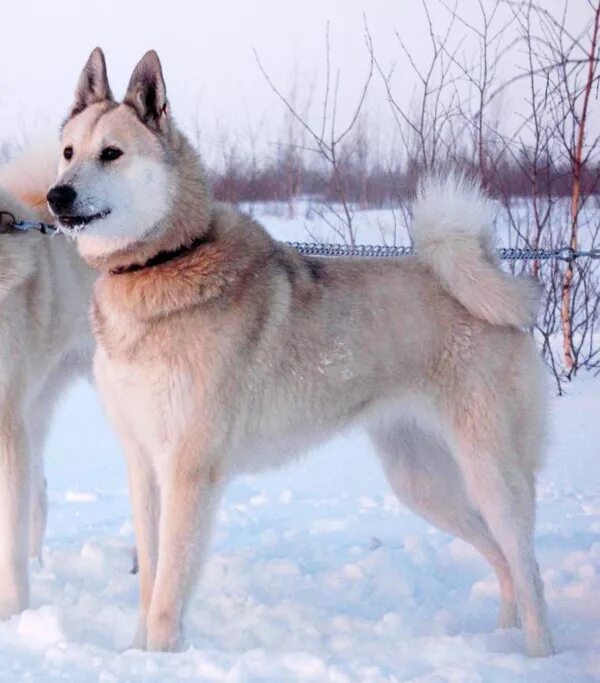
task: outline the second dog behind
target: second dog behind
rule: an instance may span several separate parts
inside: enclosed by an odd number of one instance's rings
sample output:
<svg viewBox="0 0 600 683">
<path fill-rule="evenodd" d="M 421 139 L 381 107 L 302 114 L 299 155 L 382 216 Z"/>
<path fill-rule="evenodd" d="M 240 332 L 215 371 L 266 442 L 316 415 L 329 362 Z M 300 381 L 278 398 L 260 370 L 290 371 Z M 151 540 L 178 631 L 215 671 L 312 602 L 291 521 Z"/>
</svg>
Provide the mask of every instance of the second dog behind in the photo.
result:
<svg viewBox="0 0 600 683">
<path fill-rule="evenodd" d="M 33 231 L 26 234 L 15 231 L 0 235 L 0 619 L 5 619 L 29 606 L 28 558 L 30 554 L 41 559 L 46 520 L 46 488 L 43 469 L 42 453 L 54 407 L 62 391 L 76 375 L 90 373 L 93 341 L 89 327 L 88 313 L 94 273 L 81 260 L 72 244 L 62 236 L 50 237 Z M 47 189 L 56 173 L 57 145 L 39 145 L 28 150 L 0 169 L 0 211 L 4 212 L 4 222 L 12 215 L 17 220 L 50 220 L 45 199 Z"/>
</svg>

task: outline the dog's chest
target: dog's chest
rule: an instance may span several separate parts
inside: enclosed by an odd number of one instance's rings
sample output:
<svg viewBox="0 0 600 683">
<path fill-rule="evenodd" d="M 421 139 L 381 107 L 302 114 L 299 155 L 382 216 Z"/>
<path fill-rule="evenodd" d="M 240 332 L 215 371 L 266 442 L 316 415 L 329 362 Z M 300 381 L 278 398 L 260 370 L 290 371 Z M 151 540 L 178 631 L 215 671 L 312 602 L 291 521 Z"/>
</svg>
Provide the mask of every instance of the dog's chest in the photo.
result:
<svg viewBox="0 0 600 683">
<path fill-rule="evenodd" d="M 155 462 L 158 468 L 165 464 L 173 452 L 188 439 L 191 430 L 200 429 L 215 386 L 215 335 L 209 332 L 197 316 L 172 316 L 154 320 L 141 320 L 117 307 L 103 306 L 101 300 L 94 303 L 93 318 L 97 342 L 97 351 L 95 361 L 95 376 L 108 414 L 117 429 L 132 437 Z"/>
<path fill-rule="evenodd" d="M 108 357 L 123 360 L 130 360 L 143 353 L 143 342 L 150 330 L 146 322 L 140 321 L 118 308 L 105 305 L 98 297 L 94 297 L 92 304 L 91 317 L 92 326 L 97 344 L 103 347 Z"/>
<path fill-rule="evenodd" d="M 196 388 L 190 374 L 168 362 L 141 362 L 111 358 L 100 343 L 97 350 L 95 361 L 95 372 L 96 380 L 108 413 L 115 425 L 132 435 L 139 445 L 154 458 L 157 454 L 165 455 L 181 441 L 182 436 L 188 427 L 198 404 Z"/>
</svg>

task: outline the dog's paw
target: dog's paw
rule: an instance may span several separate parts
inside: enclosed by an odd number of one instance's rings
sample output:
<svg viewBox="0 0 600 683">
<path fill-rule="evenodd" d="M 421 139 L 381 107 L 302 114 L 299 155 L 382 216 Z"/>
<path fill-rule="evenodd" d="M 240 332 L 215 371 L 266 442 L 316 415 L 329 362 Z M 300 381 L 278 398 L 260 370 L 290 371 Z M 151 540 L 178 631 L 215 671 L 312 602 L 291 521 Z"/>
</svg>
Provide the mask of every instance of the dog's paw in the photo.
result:
<svg viewBox="0 0 600 683">
<path fill-rule="evenodd" d="M 180 639 L 179 634 L 164 634 L 160 633 L 147 636 L 145 650 L 152 652 L 176 652 L 180 650 Z"/>
<path fill-rule="evenodd" d="M 554 648 L 551 634 L 547 631 L 539 633 L 526 634 L 526 652 L 529 657 L 547 657 L 554 654 Z"/>
<path fill-rule="evenodd" d="M 146 649 L 149 651 L 168 652 L 174 652 L 180 650 L 180 639 L 181 635 L 179 625 L 174 623 L 174 621 L 170 614 L 165 613 L 161 613 L 156 615 L 149 614 L 147 625 Z"/>
<path fill-rule="evenodd" d="M 135 635 L 129 649 L 146 650 L 146 640 L 147 642 L 146 629 L 145 624 L 139 624 L 136 630 Z"/>
</svg>

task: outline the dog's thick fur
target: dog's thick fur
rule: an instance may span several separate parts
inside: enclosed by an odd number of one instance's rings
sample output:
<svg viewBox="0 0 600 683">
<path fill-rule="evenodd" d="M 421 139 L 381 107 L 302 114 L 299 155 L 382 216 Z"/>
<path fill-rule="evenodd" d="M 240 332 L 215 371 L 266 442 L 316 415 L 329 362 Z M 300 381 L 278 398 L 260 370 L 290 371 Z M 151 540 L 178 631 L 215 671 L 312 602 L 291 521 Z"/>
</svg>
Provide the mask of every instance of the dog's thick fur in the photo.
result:
<svg viewBox="0 0 600 683">
<path fill-rule="evenodd" d="M 63 128 L 63 145 L 72 149 L 71 159 L 63 161 L 57 185 L 76 190 L 71 211 L 62 207 L 64 225 L 80 222 L 85 226 L 76 233 L 81 255 L 102 274 L 95 287 L 92 318 L 98 345 L 94 368 L 105 405 L 127 452 L 141 578 L 141 615 L 136 644 L 149 649 L 172 650 L 179 643 L 184 610 L 205 550 L 221 490 L 235 474 L 279 464 L 356 422 L 371 433 L 391 485 L 400 499 L 437 526 L 471 543 L 486 557 L 498 575 L 501 592 L 501 626 L 515 626 L 519 611 L 530 655 L 546 655 L 552 650 L 541 581 L 533 550 L 535 473 L 540 463 L 544 386 L 538 354 L 525 327 L 533 323 L 538 291 L 530 281 L 510 278 L 498 269 L 490 249 L 485 199 L 473 184 L 453 180 L 424 186 L 415 211 L 414 236 L 419 256 L 396 261 L 307 258 L 271 238 L 263 228 L 234 209 L 211 202 L 198 157 L 170 119 L 160 65 L 156 53 L 148 52 L 135 69 L 123 104 L 111 99 L 102 52 L 95 50 L 83 71 L 71 117 Z M 145 182 L 160 194 L 160 208 L 153 217 L 145 204 L 138 210 L 136 185 Z M 113 162 L 98 162 L 106 145 L 118 148 L 123 154 Z M 131 187 L 131 201 L 121 199 L 123 186 Z"/>
<path fill-rule="evenodd" d="M 53 238 L 34 232 L 25 234 L 17 231 L 0 235 L 0 620 L 27 608 L 29 599 L 28 554 L 41 558 L 46 516 L 46 493 L 41 455 L 56 399 L 71 378 L 86 367 L 91 368 L 93 340 L 87 319 L 94 273 L 83 262 L 70 242 L 61 237 Z M 46 192 L 56 175 L 58 152 L 56 145 L 41 145 L 30 150 L 0 169 L 0 210 L 12 213 L 17 220 L 52 220 L 46 208 Z"/>
</svg>

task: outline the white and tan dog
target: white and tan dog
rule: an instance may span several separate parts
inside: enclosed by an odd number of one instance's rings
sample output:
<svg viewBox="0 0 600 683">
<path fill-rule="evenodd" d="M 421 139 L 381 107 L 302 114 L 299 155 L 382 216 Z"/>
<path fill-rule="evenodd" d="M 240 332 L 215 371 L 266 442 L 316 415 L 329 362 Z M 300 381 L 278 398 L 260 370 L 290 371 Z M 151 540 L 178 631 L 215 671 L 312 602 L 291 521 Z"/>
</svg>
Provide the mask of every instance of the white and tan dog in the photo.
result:
<svg viewBox="0 0 600 683">
<path fill-rule="evenodd" d="M 46 490 L 41 456 L 53 409 L 60 394 L 71 378 L 82 372 L 90 374 L 93 345 L 88 316 L 94 273 L 83 262 L 70 242 L 59 236 L 55 238 L 35 232 L 25 233 L 15 231 L 0 235 L 0 619 L 6 619 L 29 605 L 28 554 L 41 558 L 46 518 Z M 46 208 L 46 193 L 56 174 L 58 151 L 56 146 L 41 146 L 32 149 L 0 169 L 0 210 L 18 220 L 52 220 Z"/>
<path fill-rule="evenodd" d="M 501 626 L 515 626 L 519 613 L 530 655 L 548 655 L 552 650 L 542 586 L 534 552 L 535 474 L 539 466 L 545 391 L 540 360 L 526 328 L 533 323 L 538 299 L 536 285 L 501 273 L 489 244 L 486 202 L 476 187 L 460 180 L 425 185 L 415 210 L 414 235 L 418 256 L 395 261 L 307 258 L 271 238 L 264 229 L 234 209 L 212 202 L 198 157 L 171 118 L 157 53 L 148 52 L 133 71 L 125 99 L 117 104 L 110 94 L 102 52 L 94 50 L 80 78 L 74 106 L 62 132 L 64 160 L 48 202 L 66 230 L 74 230 L 82 257 L 102 274 L 95 287 L 92 318 L 98 345 L 94 370 L 106 407 L 127 453 L 141 577 L 141 611 L 137 646 L 170 651 L 180 643 L 184 610 L 201 565 L 221 490 L 235 474 L 280 464 L 352 424 L 361 423 L 371 433 L 391 484 L 401 500 L 435 524 L 473 544 L 491 563 L 501 583 Z"/>
</svg>

